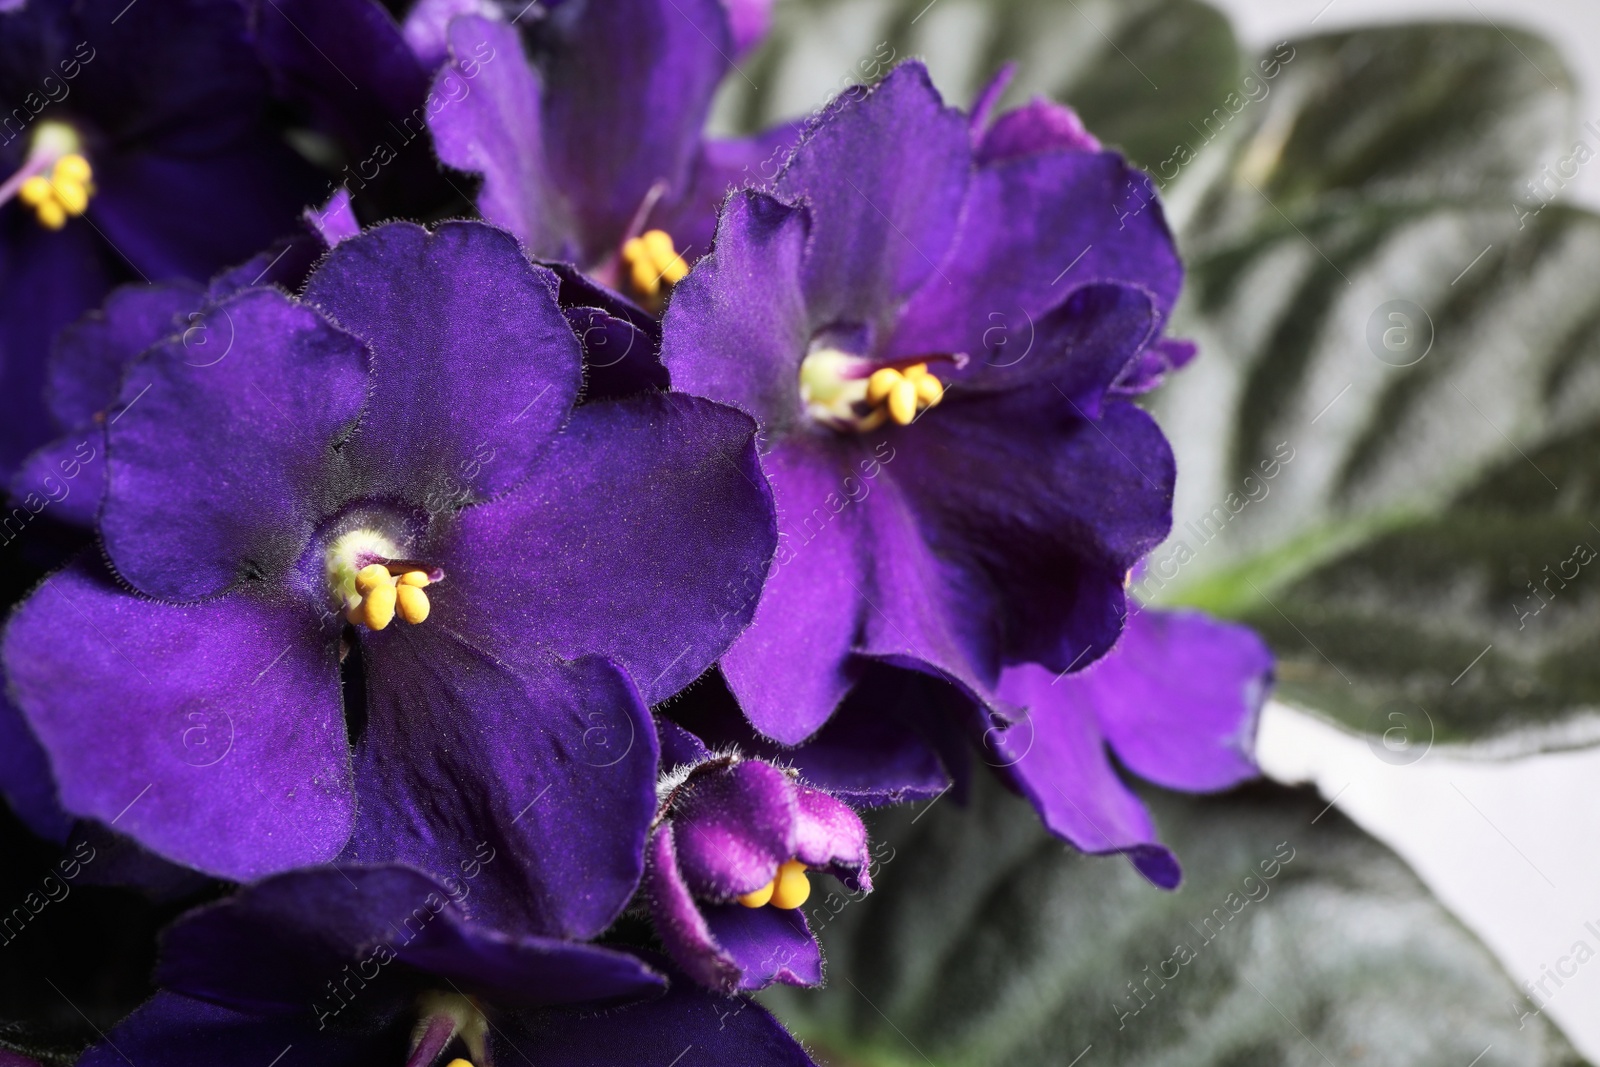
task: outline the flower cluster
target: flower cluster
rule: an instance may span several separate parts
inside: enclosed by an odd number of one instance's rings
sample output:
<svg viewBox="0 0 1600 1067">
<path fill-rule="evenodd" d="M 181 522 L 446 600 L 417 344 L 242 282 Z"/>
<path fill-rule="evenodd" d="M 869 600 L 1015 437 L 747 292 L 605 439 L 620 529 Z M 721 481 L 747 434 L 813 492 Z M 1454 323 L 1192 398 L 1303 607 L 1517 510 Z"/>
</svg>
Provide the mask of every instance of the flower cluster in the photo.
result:
<svg viewBox="0 0 1600 1067">
<path fill-rule="evenodd" d="M 6 525 L 48 568 L 5 625 L 0 791 L 38 835 L 107 829 L 143 850 L 146 866 L 221 881 L 226 892 L 167 929 L 154 998 L 86 1053 L 84 1063 L 270 1062 L 287 1044 L 323 1063 L 606 1063 L 689 1044 L 693 1063 L 809 1064 L 806 1054 L 765 1010 L 717 1007 L 774 982 L 820 985 L 824 961 L 805 909 L 813 877 L 871 891 L 866 808 L 962 791 L 978 757 L 1032 803 L 1049 829 L 1086 852 L 1122 852 L 1158 886 L 1177 885 L 1179 866 L 1114 765 L 1168 788 L 1215 791 L 1252 776 L 1251 739 L 1272 663 L 1254 634 L 1195 614 L 1142 610 L 1126 593 L 1131 575 L 1169 530 L 1175 465 L 1161 430 L 1134 400 L 1196 354 L 1165 331 L 1183 274 L 1151 182 L 1047 99 L 998 113 L 1005 73 L 966 112 L 947 105 L 914 60 L 797 124 L 734 141 L 705 135 L 713 93 L 771 14 L 756 0 L 421 0 L 398 23 L 377 0 L 77 0 L 0 3 L 0 168 L 0 272 L 10 284 L 0 320 L 0 466 L 11 488 Z M 72 92 L 31 107 L 33 87 L 64 78 Z"/>
</svg>

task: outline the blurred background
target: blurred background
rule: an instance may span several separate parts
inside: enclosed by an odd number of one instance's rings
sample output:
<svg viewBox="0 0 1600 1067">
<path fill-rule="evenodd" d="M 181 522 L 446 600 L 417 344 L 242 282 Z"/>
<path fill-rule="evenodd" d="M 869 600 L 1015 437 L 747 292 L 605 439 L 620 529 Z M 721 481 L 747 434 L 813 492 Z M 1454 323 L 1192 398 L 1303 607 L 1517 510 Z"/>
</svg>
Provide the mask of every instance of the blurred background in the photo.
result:
<svg viewBox="0 0 1600 1067">
<path fill-rule="evenodd" d="M 1367 742 L 1276 702 L 1264 717 L 1258 752 L 1266 772 L 1284 782 L 1311 781 L 1355 821 L 1399 852 L 1444 902 L 1488 943 L 1517 981 L 1537 981 L 1585 935 L 1585 922 L 1600 922 L 1600 750 L 1538 755 L 1508 762 L 1461 759 L 1441 750 L 1400 766 L 1374 759 Z M 1579 122 L 1600 121 L 1600 3 L 1593 0 L 1332 0 L 1214 0 L 1230 16 L 1245 45 L 1259 49 L 1306 33 L 1427 18 L 1492 21 L 1496 25 L 1533 31 L 1553 41 L 1578 78 Z M 1600 1058 L 1600 969 L 1581 968 L 1556 991 L 1547 1009 L 1588 1058 Z M 1600 167 L 1585 167 L 1563 193 L 1591 210 L 1600 209 Z"/>
</svg>

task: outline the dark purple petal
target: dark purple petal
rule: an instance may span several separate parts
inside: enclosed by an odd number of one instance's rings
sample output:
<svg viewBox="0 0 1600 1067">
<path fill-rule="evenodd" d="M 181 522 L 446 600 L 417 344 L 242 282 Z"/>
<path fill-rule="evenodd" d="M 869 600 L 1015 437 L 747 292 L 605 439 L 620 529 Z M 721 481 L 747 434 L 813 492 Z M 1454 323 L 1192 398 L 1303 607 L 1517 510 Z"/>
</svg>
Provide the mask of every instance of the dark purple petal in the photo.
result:
<svg viewBox="0 0 1600 1067">
<path fill-rule="evenodd" d="M 1013 338 L 1025 334 L 1030 319 L 1037 320 L 1073 287 L 1094 282 L 1124 283 L 1152 292 L 1162 320 L 1170 312 L 1181 282 L 1181 267 L 1151 180 L 1114 154 L 1057 151 L 1012 160 L 977 170 L 965 207 L 959 236 L 940 269 L 908 302 L 887 354 L 898 357 L 938 352 L 962 352 L 977 358 L 993 343 L 997 325 Z"/>
<path fill-rule="evenodd" d="M 899 66 L 867 93 L 847 93 L 807 132 L 775 186 L 781 196 L 805 200 L 813 219 L 813 237 L 804 268 L 806 300 L 815 325 L 847 324 L 875 326 L 887 334 L 898 302 L 925 283 L 958 303 L 968 295 L 963 289 L 949 287 L 941 268 L 956 233 L 971 163 L 966 118 L 957 110 L 945 107 L 923 64 L 912 60 Z"/>
<path fill-rule="evenodd" d="M 665 389 L 668 385 L 668 374 L 657 357 L 655 344 L 648 333 L 626 318 L 616 316 L 598 307 L 569 307 L 564 311 L 583 348 L 586 377 L 585 399 L 616 398 L 643 391 Z"/>
<path fill-rule="evenodd" d="M 1084 851 L 1098 854 L 1157 845 L 1156 831 L 1147 811 L 1114 771 L 1092 709 L 1074 703 L 1062 688 L 1071 679 L 1032 664 L 1007 669 L 998 690 L 1003 699 L 1029 709 L 1027 717 L 1005 730 L 991 734 L 995 758 L 1003 763 L 1001 770 L 1033 804 L 1047 828 Z M 1142 854 L 1147 866 L 1155 866 L 1148 854 Z"/>
<path fill-rule="evenodd" d="M 107 420 L 109 487 L 101 527 L 106 550 L 121 576 L 145 593 L 187 601 L 224 592 L 252 573 L 275 575 L 297 558 L 323 514 L 336 446 L 348 436 L 367 396 L 367 354 L 359 342 L 275 290 L 249 290 L 205 313 L 205 344 L 186 344 L 182 336 L 161 343 L 127 373 L 118 410 Z"/>
<path fill-rule="evenodd" d="M 721 950 L 739 969 L 738 991 L 755 991 L 776 983 L 800 986 L 818 986 L 823 980 L 821 951 L 801 909 L 781 909 L 774 907 L 747 908 L 735 903 L 704 906 L 707 925 Z"/>
<path fill-rule="evenodd" d="M 898 803 L 935 796 L 948 788 L 951 782 L 936 749 L 917 727 L 944 716 L 949 709 L 937 706 L 946 686 L 927 677 L 886 667 L 870 667 L 834 715 L 809 741 L 796 748 L 782 747 L 755 732 L 717 671 L 661 709 L 713 748 L 735 747 L 747 754 L 794 767 L 804 781 L 860 806 Z M 956 697 L 950 705 L 965 712 L 969 703 Z"/>
<path fill-rule="evenodd" d="M 676 768 L 702 763 L 710 757 L 710 751 L 702 740 L 688 730 L 669 720 L 657 718 L 657 727 L 661 753 L 660 764 L 663 771 L 669 772 Z"/>
<path fill-rule="evenodd" d="M 553 1010 L 504 1019 L 490 1038 L 496 1064 L 523 1063 L 523 1055 L 543 1067 L 592 1067 L 596 1064 L 647 1064 L 679 1057 L 676 1067 L 726 1067 L 733 1064 L 766 1067 L 814 1067 L 802 1048 L 764 1008 L 745 998 L 725 998 L 698 988 L 691 982 L 674 980 L 666 996 L 600 1013 L 584 1015 Z"/>
<path fill-rule="evenodd" d="M 92 425 L 82 433 L 61 437 L 45 445 L 27 457 L 11 482 L 10 488 L 12 501 L 36 514 L 48 509 L 51 519 L 91 529 L 97 520 L 106 485 L 104 434 L 102 428 Z"/>
<path fill-rule="evenodd" d="M 185 331 L 190 313 L 199 309 L 204 296 L 195 284 L 176 283 L 159 285 L 126 285 L 111 292 L 101 307 L 60 332 L 50 357 L 47 396 L 52 413 L 64 429 L 80 428 L 117 401 L 125 371 L 136 356 L 162 339 Z"/>
<path fill-rule="evenodd" d="M 610 259 L 620 248 L 651 191 L 676 199 L 687 191 L 712 97 L 731 60 L 728 20 L 719 0 L 608 0 L 604 3 L 563 3 L 554 8 L 542 30 L 549 57 L 545 65 L 544 132 L 549 171 L 572 207 L 581 241 L 579 261 L 585 265 Z"/>
<path fill-rule="evenodd" d="M 783 744 L 795 745 L 814 735 L 836 710 L 860 672 L 850 661 L 868 608 L 862 588 L 869 565 L 865 562 L 861 508 L 843 506 L 842 479 L 852 472 L 840 450 L 824 439 L 797 436 L 779 443 L 764 459 L 783 526 L 774 568 L 769 571 L 751 626 L 723 658 L 722 665 L 729 686 L 757 731 Z"/>
<path fill-rule="evenodd" d="M 757 417 L 769 433 L 779 432 L 802 417 L 798 377 L 800 364 L 807 350 L 811 330 L 801 276 L 810 228 L 806 211 L 752 190 L 735 194 L 723 209 L 714 248 L 675 289 L 663 321 L 662 359 L 676 389 L 730 404 Z"/>
<path fill-rule="evenodd" d="M 58 433 L 45 402 L 47 359 L 54 335 L 98 303 L 112 283 L 114 270 L 102 261 L 93 232 L 85 222 L 74 222 L 61 232 L 45 231 L 20 204 L 0 208 L 0 288 L 7 296 L 0 304 L 0 476 L 8 480 L 24 457 Z"/>
<path fill-rule="evenodd" d="M 1151 345 L 1132 363 L 1126 368 L 1113 387 L 1114 392 L 1130 396 L 1142 394 L 1159 386 L 1169 374 L 1186 366 L 1197 354 L 1197 345 L 1192 341 L 1164 337 Z"/>
<path fill-rule="evenodd" d="M 1036 390 L 1061 397 L 1085 418 L 1099 418 L 1103 398 L 1147 346 L 1158 323 L 1158 312 L 1148 291 L 1118 284 L 1092 284 L 1073 289 L 1060 304 L 1013 334 L 1009 328 L 989 332 L 990 347 L 966 368 L 953 374 L 946 388 L 963 391 Z"/>
<path fill-rule="evenodd" d="M 1100 419 L 1089 422 L 1061 393 L 1043 388 L 1002 394 L 957 396 L 893 436 L 896 457 L 885 469 L 917 511 L 918 528 L 941 564 L 917 568 L 911 578 L 959 570 L 967 574 L 966 597 L 990 590 L 954 617 L 975 616 L 998 621 L 1005 662 L 1035 661 L 1057 670 L 1082 668 L 1111 647 L 1121 629 L 1125 572 L 1165 537 L 1170 527 L 1174 464 L 1170 448 L 1151 417 L 1125 401 L 1107 402 Z M 908 625 L 887 608 L 888 616 L 904 629 Z M 884 621 L 885 637 L 892 642 L 895 632 Z"/>
<path fill-rule="evenodd" d="M 984 134 L 977 148 L 977 161 L 981 167 L 1007 160 L 1054 150 L 1100 152 L 1101 144 L 1084 126 L 1077 114 L 1069 107 L 1039 96 L 1026 104 L 1001 115 Z"/>
<path fill-rule="evenodd" d="M 355 764 L 360 811 L 345 858 L 362 863 L 405 862 L 444 878 L 476 859 L 484 864 L 470 912 L 482 921 L 544 935 L 586 938 L 598 934 L 620 913 L 640 878 L 646 832 L 657 807 L 654 790 L 658 753 L 653 721 L 628 678 L 599 656 L 564 664 L 516 654 L 502 647 L 468 645 L 459 637 L 462 615 L 475 608 L 441 594 L 426 624 L 362 634 L 368 698 L 366 732 L 356 741 Z"/>
<path fill-rule="evenodd" d="M 364 197 L 388 206 L 373 215 L 413 214 L 451 191 L 439 179 L 426 132 L 428 69 L 418 60 L 391 14 L 376 0 L 257 0 L 253 22 L 259 46 L 278 96 L 295 104 L 313 127 L 339 141 L 350 163 L 343 172 L 347 183 L 354 182 Z"/>
<path fill-rule="evenodd" d="M 579 259 L 582 254 L 572 237 L 575 221 L 552 177 L 544 149 L 541 78 L 524 54 L 517 27 L 487 18 L 463 15 L 449 24 L 448 38 L 454 61 L 435 75 L 432 98 L 451 102 L 431 112 L 428 121 L 440 161 L 458 169 L 483 176 L 477 204 L 482 217 L 513 232 L 536 256 L 557 259 Z M 465 72 L 470 69 L 477 73 L 469 82 Z"/>
<path fill-rule="evenodd" d="M 1258 774 L 1253 758 L 1256 722 L 1272 681 L 1273 656 L 1252 630 L 1193 612 L 1170 612 L 1146 609 L 1131 617 L 1117 646 L 1089 671 L 1065 678 L 1055 688 L 1066 711 L 1092 714 L 1121 762 L 1137 775 L 1168 788 L 1195 791 L 1224 790 Z"/>
<path fill-rule="evenodd" d="M 265 1018 L 164 991 L 122 1021 L 78 1061 L 80 1067 L 126 1067 L 130 1062 L 143 1067 L 216 1067 L 220 1064 L 267 1064 L 292 1047 L 297 1067 L 349 1067 L 353 1064 L 402 1065 L 409 1033 L 401 1026 L 371 1032 L 319 1027 L 311 1013 L 295 1018 Z"/>
<path fill-rule="evenodd" d="M 778 175 L 801 131 L 801 123 L 784 123 L 747 138 L 706 140 L 695 161 L 687 190 L 681 195 L 664 202 L 651 217 L 651 225 L 666 229 L 685 258 L 692 263 L 709 250 L 717 226 L 719 211 L 731 191 L 753 184 L 770 182 Z"/>
<path fill-rule="evenodd" d="M 649 841 L 643 891 L 657 934 L 676 963 L 696 982 L 710 989 L 727 992 L 737 989 L 740 976 L 739 968 L 718 943 L 709 926 L 701 904 L 689 889 L 678 866 L 675 829 L 670 821 L 658 829 Z"/>
<path fill-rule="evenodd" d="M 392 495 L 431 510 L 495 496 L 518 484 L 568 413 L 582 385 L 581 350 L 555 299 L 556 278 L 528 262 L 509 233 L 475 222 L 445 222 L 431 233 L 409 222 L 379 226 L 334 248 L 308 281 L 304 298 L 372 348 L 373 388 L 366 416 L 347 450 L 370 495 Z"/>
<path fill-rule="evenodd" d="M 803 785 L 797 787 L 798 816 L 795 829 L 795 856 L 809 867 L 825 870 L 842 880 L 848 878 L 867 891 L 871 890 L 870 878 L 866 869 L 869 861 L 867 833 L 860 817 L 851 807 L 826 793 Z"/>
<path fill-rule="evenodd" d="M 283 143 L 258 136 L 197 156 L 178 151 L 113 154 L 94 161 L 97 190 L 87 212 L 107 242 L 146 279 L 161 280 L 177 277 L 203 280 L 224 266 L 242 261 L 295 227 L 296 218 L 306 206 L 319 198 L 324 187 L 306 162 Z"/>
<path fill-rule="evenodd" d="M 627 669 L 651 704 L 672 695 L 708 668 L 748 624 L 775 541 L 770 499 L 755 453 L 753 424 L 746 416 L 707 401 L 681 395 L 641 394 L 581 406 L 528 481 L 508 497 L 461 511 L 438 599 L 455 596 L 477 609 L 462 631 L 507 648 L 542 648 L 568 658 L 592 651 L 607 655 Z"/>
<path fill-rule="evenodd" d="M 243 879 L 332 858 L 350 833 L 354 806 L 333 639 L 305 605 L 239 593 L 187 608 L 164 605 L 129 594 L 93 565 L 81 562 L 51 577 L 15 612 L 5 632 L 4 655 L 14 697 L 52 761 L 64 809 L 103 822 L 163 856 L 221 877 Z"/>
<path fill-rule="evenodd" d="M 730 767 L 696 772 L 670 801 L 678 870 L 695 898 L 730 902 L 733 897 L 760 889 L 773 879 L 780 864 L 796 856 L 796 833 L 799 817 L 796 783 L 776 768 L 760 760 L 745 760 Z"/>
<path fill-rule="evenodd" d="M 903 472 L 890 467 L 873 492 L 859 503 L 866 521 L 859 552 L 872 564 L 861 595 L 866 603 L 857 650 L 882 662 L 934 672 L 974 695 L 986 692 L 999 670 L 999 630 L 994 621 L 1002 605 L 995 602 L 988 576 L 938 553 L 926 525 L 927 502 L 916 499 L 916 493 L 941 492 L 928 485 L 908 486 L 896 476 Z M 993 513 L 966 516 L 969 530 L 988 520 L 1003 525 L 1015 520 L 1009 516 Z M 903 434 L 892 457 L 927 444 L 905 440 Z M 1015 435 L 1018 425 L 1001 423 L 993 429 Z M 1004 542 L 984 541 L 997 547 Z M 972 448 L 982 448 L 975 438 Z M 935 508 L 951 504 L 940 501 Z"/>
<path fill-rule="evenodd" d="M 406 867 L 322 867 L 286 873 L 244 888 L 225 900 L 189 913 L 166 931 L 157 979 L 164 988 L 255 1013 L 293 1013 L 340 1008 L 325 984 L 356 974 L 356 993 L 372 982 L 374 999 L 404 997 L 407 990 L 392 979 L 378 980 L 375 973 L 395 962 L 412 971 L 408 985 L 441 988 L 447 983 L 500 1004 L 536 1007 L 593 1002 L 648 995 L 664 989 L 665 983 L 635 956 L 597 946 L 508 933 L 467 919 L 462 908 L 470 906 L 477 882 L 463 872 L 439 881 Z"/>
<path fill-rule="evenodd" d="M 29 728 L 21 712 L 0 694 L 0 794 L 11 811 L 37 836 L 60 843 L 65 841 L 72 827 L 72 819 L 61 807 L 47 754 Z"/>
</svg>

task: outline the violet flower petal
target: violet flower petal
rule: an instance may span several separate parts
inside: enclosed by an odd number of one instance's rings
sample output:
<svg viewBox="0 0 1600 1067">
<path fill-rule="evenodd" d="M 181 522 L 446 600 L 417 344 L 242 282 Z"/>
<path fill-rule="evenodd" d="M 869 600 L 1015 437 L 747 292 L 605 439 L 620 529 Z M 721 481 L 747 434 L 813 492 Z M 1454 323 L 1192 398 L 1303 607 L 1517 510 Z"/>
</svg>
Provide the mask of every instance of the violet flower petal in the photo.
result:
<svg viewBox="0 0 1600 1067">
<path fill-rule="evenodd" d="M 163 856 L 221 877 L 240 879 L 333 858 L 350 833 L 355 808 L 333 640 L 305 604 L 240 593 L 185 608 L 131 596 L 96 565 L 82 560 L 51 577 L 15 612 L 5 631 L 4 659 L 16 701 L 51 759 L 64 809 L 106 823 Z"/>
</svg>

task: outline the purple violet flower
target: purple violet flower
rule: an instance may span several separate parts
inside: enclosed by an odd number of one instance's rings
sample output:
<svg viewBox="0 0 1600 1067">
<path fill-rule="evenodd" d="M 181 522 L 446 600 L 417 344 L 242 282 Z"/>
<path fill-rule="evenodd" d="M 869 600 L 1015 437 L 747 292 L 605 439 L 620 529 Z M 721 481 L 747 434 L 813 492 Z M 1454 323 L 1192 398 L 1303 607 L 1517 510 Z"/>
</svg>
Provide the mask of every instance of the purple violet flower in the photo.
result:
<svg viewBox="0 0 1600 1067">
<path fill-rule="evenodd" d="M 244 6 L 235 0 L 186 0 L 132 8 L 117 0 L 42 0 L 0 9 L 0 283 L 7 295 L 0 315 L 0 477 L 8 478 L 23 456 L 52 436 L 48 417 L 39 401 L 50 338 L 124 279 L 203 281 L 228 263 L 242 261 L 287 230 L 318 188 L 313 171 L 265 120 L 270 87 L 248 37 Z"/>
<path fill-rule="evenodd" d="M 181 918 L 165 935 L 157 980 L 164 990 L 121 1024 L 79 1061 L 87 1067 L 133 1062 L 178 1067 L 270 1062 L 292 1044 L 296 1064 L 361 1064 L 376 1067 L 433 1067 L 446 1061 L 487 1067 L 534 1061 L 544 1067 L 641 1062 L 667 1048 L 694 1050 L 679 1066 L 738 1064 L 809 1067 L 809 1057 L 765 1010 L 748 1001 L 718 998 L 676 980 L 663 997 L 664 977 L 641 958 L 618 949 L 505 932 L 467 920 L 462 905 L 474 893 L 470 876 L 437 881 L 402 866 L 306 869 L 273 877 Z"/>
<path fill-rule="evenodd" d="M 729 13 L 718 0 L 612 0 L 536 5 L 519 25 L 477 15 L 458 15 L 446 26 L 450 62 L 436 78 L 436 91 L 470 80 L 473 91 L 429 117 L 439 157 L 445 164 L 483 177 L 477 205 L 484 218 L 509 228 L 541 259 L 575 264 L 602 284 L 619 289 L 651 312 L 659 312 L 668 292 L 709 244 L 719 206 L 731 184 L 786 145 L 793 132 L 788 126 L 751 140 L 708 140 L 702 135 L 715 89 L 729 68 L 734 49 Z M 758 5 L 739 3 L 739 25 L 748 31 L 747 18 Z"/>
<path fill-rule="evenodd" d="M 803 742 L 826 724 L 870 661 L 930 671 L 981 698 L 991 694 L 1005 665 L 1038 661 L 1056 672 L 1083 668 L 1113 646 L 1125 612 L 1124 575 L 1169 531 L 1174 459 L 1156 423 L 1111 388 L 1160 332 L 1179 286 L 1181 269 L 1149 180 L 1112 153 L 1052 147 L 987 163 L 974 149 L 984 132 L 941 101 L 921 64 L 907 62 L 867 94 L 848 94 L 809 128 L 771 191 L 733 195 L 723 210 L 714 249 L 678 287 L 663 323 L 662 359 L 676 388 L 733 405 L 757 417 L 784 536 L 752 626 L 722 660 L 728 683 L 758 731 L 786 745 Z M 1120 206 L 1141 196 L 1145 209 L 1130 215 Z"/>
<path fill-rule="evenodd" d="M 582 386 L 580 347 L 555 299 L 556 278 L 528 262 L 510 235 L 481 223 L 390 224 L 342 242 L 319 264 L 298 301 L 274 289 L 247 289 L 215 306 L 208 327 L 231 344 L 199 361 L 178 337 L 155 346 L 129 369 L 107 428 L 109 486 L 99 528 L 113 575 L 86 558 L 47 579 L 11 618 L 3 647 L 13 694 L 51 760 L 64 808 L 133 836 L 157 854 L 236 881 L 335 858 L 453 870 L 453 841 L 471 836 L 504 854 L 477 894 L 478 912 L 515 929 L 586 938 L 604 928 L 633 894 L 655 805 L 657 738 L 646 704 L 674 694 L 712 663 L 752 614 L 744 576 L 764 569 L 776 536 L 747 417 L 697 398 L 649 394 L 573 407 Z"/>
<path fill-rule="evenodd" d="M 871 892 L 866 828 L 852 808 L 772 763 L 728 753 L 713 754 L 687 732 L 663 722 L 663 767 L 678 764 L 659 784 L 660 808 L 649 844 L 644 893 L 658 933 L 679 966 L 700 984 L 725 993 L 762 988 L 770 984 L 817 985 L 822 983 L 822 955 L 801 907 L 811 895 L 807 870 L 829 873 L 855 891 Z"/>
</svg>

